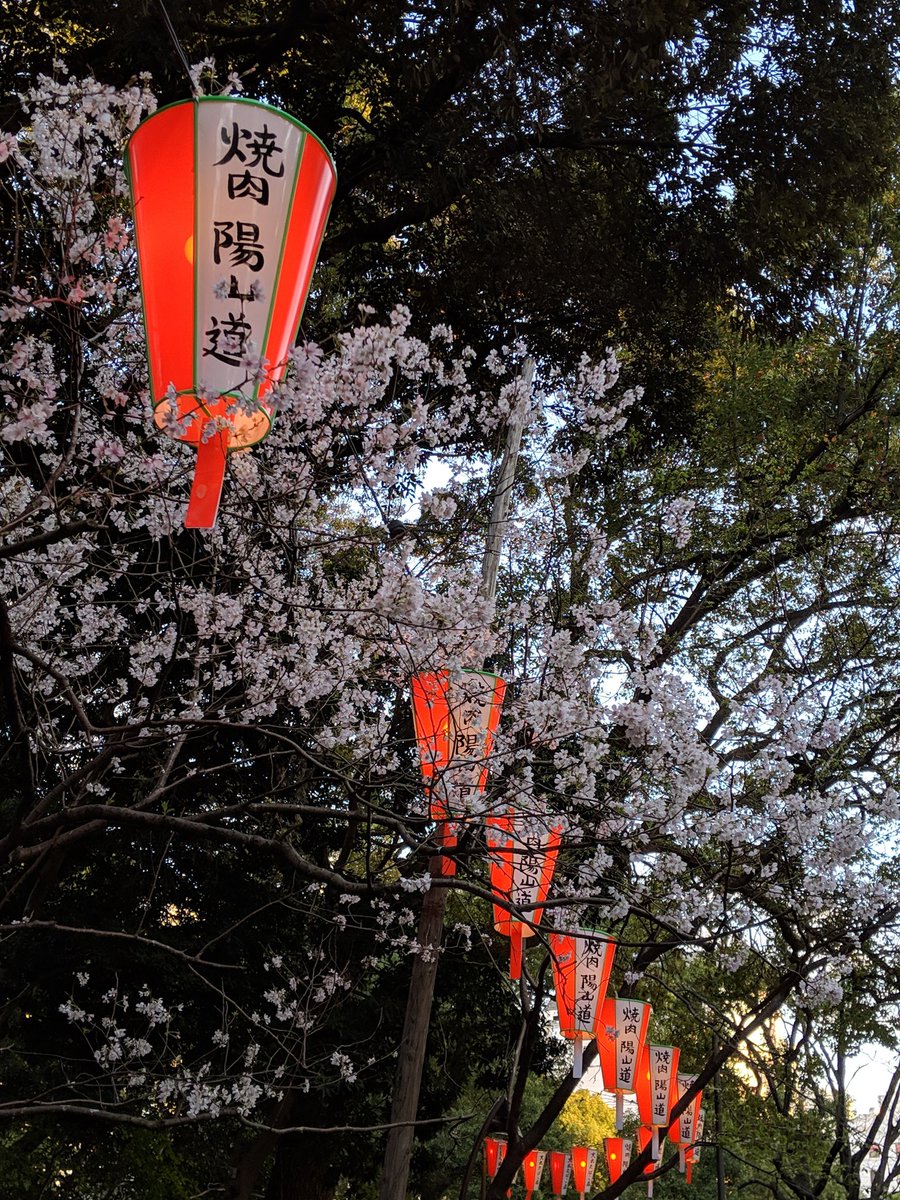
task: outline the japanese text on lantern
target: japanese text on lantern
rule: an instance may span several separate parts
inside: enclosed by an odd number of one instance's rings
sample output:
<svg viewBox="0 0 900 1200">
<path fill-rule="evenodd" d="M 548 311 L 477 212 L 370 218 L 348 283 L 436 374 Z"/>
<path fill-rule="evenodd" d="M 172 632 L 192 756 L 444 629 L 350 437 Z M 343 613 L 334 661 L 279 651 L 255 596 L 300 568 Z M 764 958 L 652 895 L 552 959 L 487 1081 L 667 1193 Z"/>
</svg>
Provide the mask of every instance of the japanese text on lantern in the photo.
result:
<svg viewBox="0 0 900 1200">
<path fill-rule="evenodd" d="M 699 1097 L 695 1097 L 682 1114 L 679 1121 L 679 1135 L 682 1143 L 690 1143 L 694 1135 L 694 1117 L 699 1105 Z M 698 1075 L 679 1074 L 677 1078 L 679 1090 L 679 1098 L 684 1095 L 693 1087 L 697 1080 Z"/>
<path fill-rule="evenodd" d="M 446 761 L 439 771 L 433 786 L 435 803 L 442 816 L 460 817 L 468 814 L 484 786 L 488 753 L 491 748 L 492 736 L 490 728 L 496 685 L 496 678 L 477 671 L 453 678 L 447 691 L 448 707 L 446 728 L 443 732 L 446 739 Z"/>
<path fill-rule="evenodd" d="M 651 1092 L 653 1125 L 664 1125 L 668 1123 L 670 1093 L 672 1074 L 672 1048 L 653 1046 L 651 1050 Z"/>
<path fill-rule="evenodd" d="M 527 909 L 533 906 L 540 887 L 541 875 L 545 859 L 545 850 L 547 839 L 546 831 L 532 824 L 527 830 L 516 838 L 515 857 L 513 873 L 513 885 L 510 898 L 513 905 L 520 909 Z"/>
<path fill-rule="evenodd" d="M 589 1033 L 593 1031 L 606 948 L 606 944 L 602 939 L 588 938 L 579 940 L 581 952 L 577 966 L 574 1021 L 576 1029 L 581 1029 Z"/>
<path fill-rule="evenodd" d="M 273 294 L 287 212 L 294 184 L 293 165 L 299 160 L 304 134 L 294 123 L 273 113 L 261 113 L 252 106 L 236 103 L 199 105 L 198 244 L 208 248 L 196 261 L 198 308 L 202 318 L 198 377 L 209 394 L 242 391 L 249 400 L 259 379 L 255 361 L 265 340 L 269 309 L 266 299 Z"/>
<path fill-rule="evenodd" d="M 618 1034 L 616 1045 L 616 1087 L 622 1089 L 629 1090 L 633 1088 L 642 1017 L 642 1010 L 639 1006 L 627 1000 L 616 1000 L 616 1011 Z"/>
</svg>

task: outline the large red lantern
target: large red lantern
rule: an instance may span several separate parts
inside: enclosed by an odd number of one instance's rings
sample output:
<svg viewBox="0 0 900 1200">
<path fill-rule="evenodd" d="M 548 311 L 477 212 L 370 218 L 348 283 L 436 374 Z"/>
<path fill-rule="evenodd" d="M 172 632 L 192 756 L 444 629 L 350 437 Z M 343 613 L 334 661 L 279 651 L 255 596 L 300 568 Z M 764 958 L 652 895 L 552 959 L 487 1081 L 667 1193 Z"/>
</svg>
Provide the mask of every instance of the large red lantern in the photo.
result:
<svg viewBox="0 0 900 1200">
<path fill-rule="evenodd" d="M 653 1131 L 653 1160 L 659 1157 L 658 1137 L 660 1129 L 666 1130 L 670 1122 L 670 1113 L 676 1099 L 679 1051 L 677 1047 L 646 1044 L 640 1057 L 635 1090 L 641 1122 Z"/>
<path fill-rule="evenodd" d="M 607 998 L 604 1002 L 600 1024 L 596 1035 L 604 1088 L 616 1094 L 616 1130 L 622 1130 L 624 1110 L 624 1093 L 635 1091 L 638 1064 L 647 1036 L 649 1021 L 652 1010 L 648 1002 L 626 998 Z"/>
<path fill-rule="evenodd" d="M 421 757 L 421 768 L 428 789 L 431 818 L 439 824 L 439 842 L 445 852 L 456 846 L 459 824 L 470 812 L 478 797 L 483 794 L 488 778 L 488 760 L 499 721 L 506 685 L 503 679 L 489 672 L 464 671 L 452 676 L 448 670 L 414 676 L 412 682 L 414 727 Z M 442 855 L 440 873 L 446 876 L 455 875 L 455 863 Z"/>
<path fill-rule="evenodd" d="M 488 845 L 491 857 L 491 887 L 496 898 L 513 906 L 527 918 L 523 920 L 500 905 L 494 904 L 494 922 L 496 930 L 510 938 L 510 979 L 520 979 L 522 966 L 523 939 L 533 934 L 532 926 L 540 922 L 543 910 L 542 905 L 547 898 L 560 843 L 562 828 L 560 824 L 553 825 L 544 813 L 523 814 L 510 810 L 507 814 L 488 818 Z"/>
<path fill-rule="evenodd" d="M 526 1200 L 530 1200 L 535 1189 L 539 1188 L 547 1152 L 537 1149 L 533 1149 L 525 1157 L 522 1163 L 522 1169 L 526 1193 Z"/>
<path fill-rule="evenodd" d="M 633 1145 L 632 1140 L 618 1137 L 604 1139 L 604 1145 L 610 1184 L 614 1184 L 629 1167 Z"/>
<path fill-rule="evenodd" d="M 559 1197 L 563 1196 L 567 1190 L 572 1171 L 572 1158 L 571 1154 L 559 1151 L 550 1151 L 550 1163 L 551 1183 L 553 1195 Z"/>
<path fill-rule="evenodd" d="M 560 1030 L 563 1036 L 573 1041 L 573 1076 L 579 1079 L 582 1073 L 582 1039 L 595 1037 L 599 1026 L 615 952 L 615 942 L 606 935 L 586 930 L 580 930 L 572 933 L 553 933 L 550 938 Z"/>
<path fill-rule="evenodd" d="M 295 119 L 267 105 L 244 99 L 209 95 L 162 108 L 139 126 L 128 143 L 126 162 L 133 201 L 155 423 L 178 439 L 198 446 L 197 464 L 185 524 L 206 529 L 214 524 L 223 483 L 227 451 L 250 447 L 266 436 L 273 420 L 268 395 L 283 373 L 304 306 L 335 187 L 336 174 L 330 155 L 313 133 Z"/>
<path fill-rule="evenodd" d="M 598 1154 L 596 1148 L 583 1146 L 572 1146 L 572 1171 L 575 1188 L 582 1200 L 591 1187 L 596 1169 Z"/>
</svg>

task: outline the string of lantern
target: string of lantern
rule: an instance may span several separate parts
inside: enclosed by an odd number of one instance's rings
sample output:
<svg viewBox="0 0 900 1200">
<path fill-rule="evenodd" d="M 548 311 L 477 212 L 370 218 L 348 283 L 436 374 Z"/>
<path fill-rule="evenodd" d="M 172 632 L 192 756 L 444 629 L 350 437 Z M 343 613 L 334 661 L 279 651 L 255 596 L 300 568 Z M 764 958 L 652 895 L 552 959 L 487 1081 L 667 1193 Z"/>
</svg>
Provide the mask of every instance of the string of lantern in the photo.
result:
<svg viewBox="0 0 900 1200">
<path fill-rule="evenodd" d="M 634 1094 L 642 1124 L 638 1130 L 639 1150 L 652 1149 L 644 1174 L 654 1175 L 665 1136 L 679 1149 L 679 1167 L 689 1183 L 702 1119 L 699 1091 L 676 1121 L 671 1121 L 672 1108 L 693 1086 L 698 1076 L 679 1072 L 680 1048 L 647 1042 L 652 1006 L 638 998 L 606 996 L 617 946 L 613 937 L 602 930 L 551 931 L 549 937 L 560 1034 L 573 1042 L 573 1077 L 581 1078 L 584 1039 L 596 1041 L 604 1088 L 615 1095 L 616 1130 L 622 1130 L 625 1094 Z M 506 687 L 504 680 L 488 671 L 443 671 L 416 675 L 412 681 L 413 717 L 431 819 L 436 823 L 442 875 L 453 876 L 460 829 L 472 818 L 487 788 L 489 756 L 493 746 Z M 541 812 L 523 812 L 510 805 L 504 813 L 486 815 L 495 929 L 510 938 L 510 978 L 521 978 L 525 940 L 536 932 L 548 896 L 562 835 L 562 825 Z M 549 1161 L 553 1196 L 563 1196 L 571 1179 L 582 1200 L 591 1187 L 598 1160 L 597 1148 L 576 1145 L 569 1154 L 535 1148 L 526 1153 L 521 1166 L 527 1200 L 540 1188 L 545 1161 Z M 630 1162 L 634 1142 L 625 1137 L 605 1138 L 606 1163 L 611 1183 L 617 1181 Z M 507 1149 L 502 1139 L 485 1138 L 485 1179 L 495 1179 Z M 648 1180 L 648 1198 L 653 1194 L 653 1177 Z"/>
</svg>

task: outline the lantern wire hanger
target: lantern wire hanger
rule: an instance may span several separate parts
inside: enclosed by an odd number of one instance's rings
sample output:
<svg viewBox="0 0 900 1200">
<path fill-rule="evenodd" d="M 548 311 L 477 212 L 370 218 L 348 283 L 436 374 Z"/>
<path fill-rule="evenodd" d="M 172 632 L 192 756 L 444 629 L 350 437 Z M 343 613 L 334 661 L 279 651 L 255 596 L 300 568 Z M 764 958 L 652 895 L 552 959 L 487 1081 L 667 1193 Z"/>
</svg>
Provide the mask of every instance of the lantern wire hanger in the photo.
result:
<svg viewBox="0 0 900 1200">
<path fill-rule="evenodd" d="M 191 93 L 196 94 L 194 82 L 191 76 L 190 66 L 187 57 L 178 37 L 163 0 L 157 0 L 164 24 L 180 59 L 189 82 Z"/>
</svg>

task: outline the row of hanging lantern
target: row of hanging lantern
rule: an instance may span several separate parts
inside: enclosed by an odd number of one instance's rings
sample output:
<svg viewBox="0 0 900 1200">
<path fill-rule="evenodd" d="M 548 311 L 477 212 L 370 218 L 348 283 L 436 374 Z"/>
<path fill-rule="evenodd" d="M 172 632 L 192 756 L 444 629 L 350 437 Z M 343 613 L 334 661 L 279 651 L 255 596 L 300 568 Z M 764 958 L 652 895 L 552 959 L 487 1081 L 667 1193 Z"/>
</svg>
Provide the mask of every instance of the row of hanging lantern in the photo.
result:
<svg viewBox="0 0 900 1200">
<path fill-rule="evenodd" d="M 651 1004 L 627 997 L 606 997 L 617 944 L 611 936 L 594 928 L 571 931 L 554 931 L 549 934 L 560 1032 L 573 1043 L 573 1076 L 581 1077 L 584 1040 L 596 1039 L 604 1088 L 616 1096 L 616 1129 L 622 1130 L 625 1094 L 634 1093 L 642 1125 L 641 1146 L 651 1143 L 650 1173 L 655 1169 L 662 1136 L 679 1147 L 680 1168 L 691 1179 L 702 1092 L 696 1095 L 678 1120 L 670 1125 L 671 1108 L 696 1082 L 696 1076 L 679 1072 L 679 1048 L 647 1042 Z M 432 819 L 438 825 L 438 871 L 448 877 L 456 872 L 453 858 L 462 826 L 475 810 L 487 784 L 489 757 L 497 730 L 506 684 L 490 671 L 443 671 L 415 676 L 412 682 L 414 724 Z M 536 932 L 548 895 L 562 835 L 562 826 L 536 814 L 509 809 L 486 817 L 495 928 L 510 939 L 510 978 L 521 977 L 524 939 Z M 596 1151 L 575 1147 L 570 1164 L 578 1194 L 588 1191 L 596 1164 Z M 631 1142 L 621 1138 L 607 1139 L 607 1160 L 612 1182 L 630 1162 Z M 527 1196 L 538 1187 L 545 1160 L 544 1151 L 532 1150 L 522 1165 Z M 493 1179 L 501 1163 L 506 1144 L 495 1139 L 485 1140 L 486 1170 Z M 565 1190 L 564 1156 L 550 1153 L 550 1171 L 555 1196 Z"/>
<path fill-rule="evenodd" d="M 570 1152 L 533 1149 L 523 1159 L 521 1171 L 527 1200 L 531 1200 L 534 1192 L 541 1189 L 544 1169 L 549 1162 L 550 1189 L 554 1198 L 566 1195 L 571 1182 L 581 1200 L 591 1191 L 599 1159 L 597 1149 L 587 1146 L 573 1146 Z M 630 1165 L 634 1141 L 621 1137 L 604 1138 L 605 1159 L 610 1186 L 615 1184 Z M 699 1160 L 700 1147 L 692 1142 L 702 1136 L 703 1112 L 698 1107 L 695 1131 L 690 1144 L 679 1144 L 680 1155 L 687 1184 L 692 1182 L 692 1165 Z M 507 1145 L 502 1139 L 487 1137 L 484 1143 L 484 1170 L 488 1179 L 495 1179 L 505 1155 Z M 639 1150 L 643 1151 L 651 1138 L 651 1130 L 641 1125 L 638 1131 Z M 652 1174 L 657 1166 L 653 1160 L 644 1169 L 644 1174 Z M 653 1179 L 647 1182 L 648 1198 L 653 1196 Z"/>
</svg>

